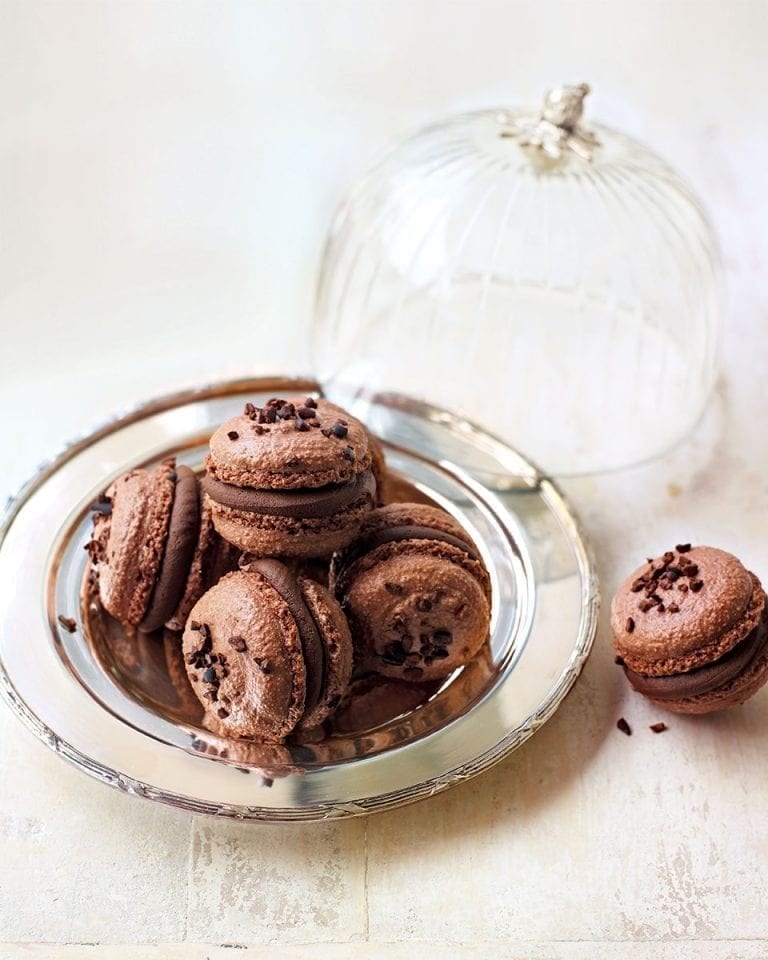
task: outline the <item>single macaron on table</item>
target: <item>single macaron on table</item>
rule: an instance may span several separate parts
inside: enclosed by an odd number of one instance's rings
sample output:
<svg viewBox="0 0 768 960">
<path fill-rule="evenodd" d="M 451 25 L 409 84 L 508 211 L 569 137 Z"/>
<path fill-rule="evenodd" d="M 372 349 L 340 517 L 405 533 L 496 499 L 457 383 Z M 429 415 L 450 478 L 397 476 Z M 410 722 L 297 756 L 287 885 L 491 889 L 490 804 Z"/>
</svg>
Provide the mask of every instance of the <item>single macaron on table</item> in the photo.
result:
<svg viewBox="0 0 768 960">
<path fill-rule="evenodd" d="M 706 714 L 744 703 L 768 680 L 768 609 L 765 592 L 757 576 L 746 569 L 734 555 L 712 547 L 681 544 L 659 557 L 651 558 L 624 581 L 613 599 L 611 618 L 617 660 L 632 688 L 666 711 L 688 714 Z"/>
</svg>

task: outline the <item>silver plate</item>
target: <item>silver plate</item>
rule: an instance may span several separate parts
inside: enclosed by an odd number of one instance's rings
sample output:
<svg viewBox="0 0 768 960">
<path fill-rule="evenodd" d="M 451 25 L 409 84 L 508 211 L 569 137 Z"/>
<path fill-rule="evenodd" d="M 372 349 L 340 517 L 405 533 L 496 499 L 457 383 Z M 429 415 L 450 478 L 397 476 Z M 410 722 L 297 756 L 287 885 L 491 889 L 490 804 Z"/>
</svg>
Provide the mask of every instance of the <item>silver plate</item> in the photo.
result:
<svg viewBox="0 0 768 960">
<path fill-rule="evenodd" d="M 389 466 L 401 480 L 449 510 L 474 535 L 492 575 L 494 603 L 489 651 L 453 677 L 423 705 L 375 729 L 269 755 L 232 741 L 219 741 L 196 724 L 194 702 L 176 682 L 167 643 L 153 642 L 123 650 L 110 648 L 80 605 L 80 587 L 85 574 L 90 502 L 123 470 L 173 454 L 192 466 L 200 466 L 210 432 L 247 401 L 319 389 L 312 381 L 256 379 L 230 382 L 153 401 L 113 421 L 70 447 L 38 473 L 9 504 L 0 532 L 0 692 L 17 716 L 44 742 L 83 771 L 120 790 L 200 813 L 263 821 L 311 820 L 364 814 L 419 800 L 484 771 L 523 743 L 554 713 L 580 672 L 595 635 L 599 592 L 593 564 L 573 513 L 559 490 L 513 449 L 452 414 L 397 396 L 375 396 L 365 408 L 368 425 L 384 442 Z M 58 622 L 59 615 L 76 619 L 78 627 L 72 634 Z"/>
</svg>

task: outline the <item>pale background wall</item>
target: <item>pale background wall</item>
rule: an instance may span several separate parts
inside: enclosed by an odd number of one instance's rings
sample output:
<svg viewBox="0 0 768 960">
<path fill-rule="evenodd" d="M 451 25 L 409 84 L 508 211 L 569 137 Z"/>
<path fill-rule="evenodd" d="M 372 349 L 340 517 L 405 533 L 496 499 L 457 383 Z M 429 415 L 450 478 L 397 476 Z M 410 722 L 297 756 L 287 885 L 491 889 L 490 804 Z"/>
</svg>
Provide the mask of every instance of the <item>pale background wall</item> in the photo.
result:
<svg viewBox="0 0 768 960">
<path fill-rule="evenodd" d="M 756 259 L 768 205 L 768 157 L 764 95 L 768 5 L 760 0 L 613 2 L 378 0 L 179 2 L 135 0 L 0 0 L 0 380 L 0 423 L 15 453 L 0 482 L 9 489 L 58 441 L 132 401 L 164 390 L 249 370 L 305 371 L 310 365 L 305 330 L 310 317 L 315 266 L 329 220 L 348 186 L 381 147 L 438 114 L 491 104 L 534 103 L 552 82 L 587 80 L 594 86 L 589 111 L 651 143 L 683 169 L 705 197 L 718 220 L 740 219 L 726 257 Z"/>
<path fill-rule="evenodd" d="M 713 447 L 697 442 L 650 467 L 570 485 L 594 544 L 606 596 L 645 552 L 688 538 L 729 547 L 768 577 L 767 309 L 768 135 L 765 103 L 768 2 L 603 2 L 189 2 L 0 0 L 0 494 L 11 490 L 63 440 L 121 406 L 164 390 L 245 371 L 306 371 L 313 273 L 326 225 L 348 184 L 382 145 L 438 114 L 477 105 L 536 101 L 543 87 L 563 79 L 592 82 L 591 112 L 657 147 L 688 175 L 707 202 L 722 239 L 732 301 L 721 357 L 722 431 Z M 612 664 L 604 618 L 596 649 L 574 691 L 544 730 L 493 772 L 427 803 L 372 819 L 320 827 L 252 829 L 179 814 L 111 792 L 66 766 L 0 709 L 0 958 L 257 957 L 411 957 L 420 938 L 419 956 L 553 960 L 751 960 L 768 955 L 768 791 L 765 770 L 768 694 L 713 720 L 675 720 L 661 738 L 646 731 L 658 713 L 627 692 Z M 613 725 L 623 713 L 637 731 L 629 741 Z"/>
</svg>

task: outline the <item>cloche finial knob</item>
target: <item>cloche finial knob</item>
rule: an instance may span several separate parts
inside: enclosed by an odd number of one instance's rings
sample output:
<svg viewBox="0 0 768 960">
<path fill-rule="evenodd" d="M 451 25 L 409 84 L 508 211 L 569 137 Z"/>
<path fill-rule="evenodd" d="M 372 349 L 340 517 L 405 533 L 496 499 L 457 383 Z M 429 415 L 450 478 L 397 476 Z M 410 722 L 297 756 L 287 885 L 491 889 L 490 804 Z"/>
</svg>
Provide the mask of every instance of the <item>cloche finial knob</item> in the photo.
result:
<svg viewBox="0 0 768 960">
<path fill-rule="evenodd" d="M 517 139 L 521 147 L 531 149 L 553 160 L 559 160 L 568 149 L 586 161 L 592 160 L 594 149 L 600 145 L 597 136 L 580 125 L 585 97 L 590 91 L 589 84 L 584 83 L 577 85 L 555 87 L 546 93 L 539 117 L 513 121 L 500 135 Z M 507 118 L 501 117 L 503 123 Z"/>
</svg>

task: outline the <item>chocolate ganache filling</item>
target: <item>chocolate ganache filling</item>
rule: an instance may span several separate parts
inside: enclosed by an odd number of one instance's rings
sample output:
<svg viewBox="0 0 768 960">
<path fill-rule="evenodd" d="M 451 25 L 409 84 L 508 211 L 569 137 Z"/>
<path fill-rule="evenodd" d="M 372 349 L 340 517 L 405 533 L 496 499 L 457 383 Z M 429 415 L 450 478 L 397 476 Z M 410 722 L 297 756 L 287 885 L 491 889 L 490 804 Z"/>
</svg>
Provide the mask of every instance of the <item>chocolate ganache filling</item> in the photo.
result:
<svg viewBox="0 0 768 960">
<path fill-rule="evenodd" d="M 368 469 L 344 484 L 294 490 L 261 489 L 248 487 L 240 487 L 217 480 L 209 474 L 204 475 L 202 483 L 205 493 L 218 504 L 238 511 L 300 519 L 319 519 L 331 516 L 365 496 L 374 499 L 376 484 L 372 472 Z"/>
<path fill-rule="evenodd" d="M 186 466 L 178 466 L 174 494 L 166 539 L 156 582 L 144 617 L 138 628 L 143 632 L 151 632 L 158 629 L 174 614 L 183 595 L 193 559 L 199 531 L 200 516 L 198 483 L 194 472 Z"/>
<path fill-rule="evenodd" d="M 707 693 L 727 683 L 741 673 L 763 649 L 768 641 L 768 622 L 765 615 L 758 626 L 733 648 L 717 661 L 687 672 L 664 676 L 651 677 L 624 667 L 627 678 L 634 689 L 656 700 L 679 700 Z"/>
<path fill-rule="evenodd" d="M 375 531 L 357 541 L 354 545 L 342 558 L 337 571 L 337 577 L 341 576 L 349 567 L 366 554 L 383 545 L 408 540 L 436 541 L 446 543 L 458 548 L 467 554 L 471 559 L 479 561 L 480 557 L 475 549 L 465 541 L 451 534 L 430 527 L 418 525 L 401 525 Z"/>
<path fill-rule="evenodd" d="M 282 563 L 269 559 L 251 561 L 245 569 L 258 571 L 280 595 L 287 605 L 297 625 L 306 667 L 306 679 L 305 714 L 314 709 L 320 701 L 325 685 L 326 668 L 325 649 L 320 633 L 313 617 L 303 598 L 298 582 L 289 569 Z"/>
</svg>

